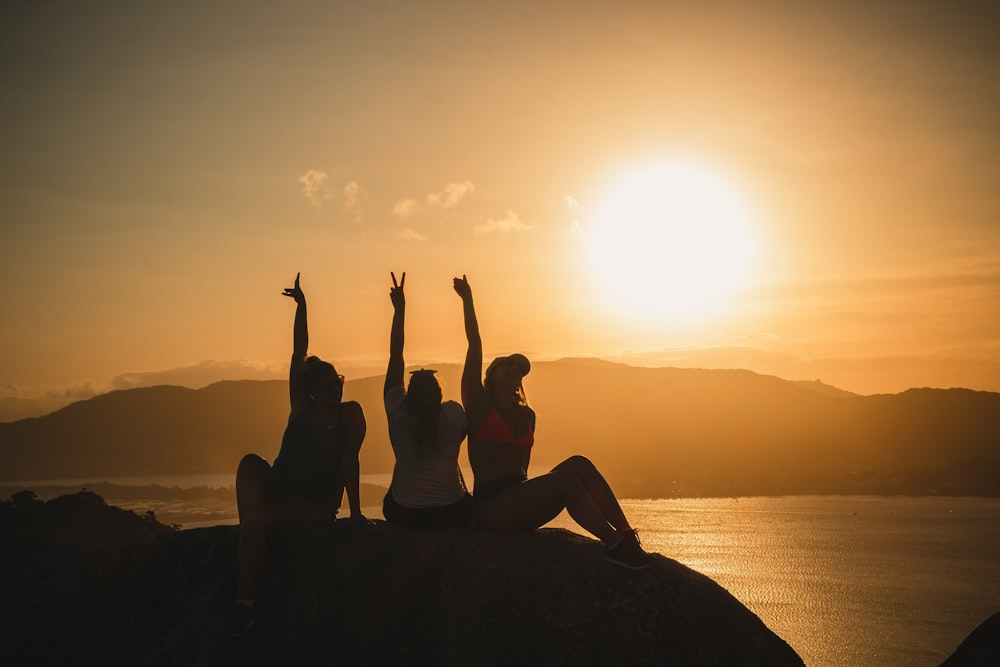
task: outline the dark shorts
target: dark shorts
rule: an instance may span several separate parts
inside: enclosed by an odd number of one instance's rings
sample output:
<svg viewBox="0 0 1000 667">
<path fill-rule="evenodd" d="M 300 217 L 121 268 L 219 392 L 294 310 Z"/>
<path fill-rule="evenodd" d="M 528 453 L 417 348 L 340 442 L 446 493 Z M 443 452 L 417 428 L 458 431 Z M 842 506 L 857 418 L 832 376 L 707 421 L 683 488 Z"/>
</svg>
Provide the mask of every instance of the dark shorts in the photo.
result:
<svg viewBox="0 0 1000 667">
<path fill-rule="evenodd" d="M 474 491 L 474 497 L 477 505 L 496 497 L 508 489 L 518 485 L 525 481 L 528 478 L 521 476 L 513 477 L 494 480 L 480 484 L 476 484 Z"/>
<path fill-rule="evenodd" d="M 474 517 L 475 509 L 472 496 L 466 493 L 464 497 L 456 503 L 447 506 L 420 508 L 408 508 L 395 501 L 390 490 L 386 495 L 383 502 L 383 515 L 387 522 L 407 528 L 426 529 L 433 529 L 463 527 L 470 525 Z"/>
</svg>

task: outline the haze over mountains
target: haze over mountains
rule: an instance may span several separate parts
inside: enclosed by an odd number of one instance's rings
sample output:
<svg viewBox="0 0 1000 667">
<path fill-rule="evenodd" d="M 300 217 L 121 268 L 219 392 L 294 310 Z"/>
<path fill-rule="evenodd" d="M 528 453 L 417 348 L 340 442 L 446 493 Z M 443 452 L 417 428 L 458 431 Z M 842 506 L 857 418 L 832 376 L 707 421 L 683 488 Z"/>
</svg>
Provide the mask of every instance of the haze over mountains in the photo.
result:
<svg viewBox="0 0 1000 667">
<path fill-rule="evenodd" d="M 527 397 L 539 416 L 530 475 L 537 475 L 573 453 L 591 457 L 622 497 L 724 496 L 815 493 L 875 493 L 1000 495 L 1000 394 L 959 389 L 914 389 L 895 395 L 857 396 L 820 383 L 792 382 L 747 371 L 635 367 L 596 360 L 565 360 L 535 363 L 526 381 Z M 198 390 L 169 386 L 119 390 L 74 403 L 49 415 L 0 424 L 0 481 L 233 471 L 242 455 L 252 451 L 271 459 L 277 454 L 288 411 L 287 383 L 281 380 L 220 382 Z M 361 457 L 362 473 L 391 472 L 393 461 L 381 398 L 382 376 L 348 381 L 344 398 L 361 401 L 368 419 L 368 433 Z M 439 366 L 447 398 L 458 399 L 460 367 Z"/>
</svg>

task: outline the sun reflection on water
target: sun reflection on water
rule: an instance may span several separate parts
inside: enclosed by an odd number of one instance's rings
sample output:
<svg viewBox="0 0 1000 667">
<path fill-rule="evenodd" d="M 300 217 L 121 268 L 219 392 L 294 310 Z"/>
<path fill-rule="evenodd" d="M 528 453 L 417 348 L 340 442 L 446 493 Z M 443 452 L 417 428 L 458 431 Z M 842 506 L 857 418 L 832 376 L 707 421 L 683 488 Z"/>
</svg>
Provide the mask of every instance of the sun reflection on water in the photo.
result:
<svg viewBox="0 0 1000 667">
<path fill-rule="evenodd" d="M 929 667 L 939 665 L 976 626 L 996 611 L 1000 587 L 1000 499 L 897 498 L 816 496 L 812 497 L 631 500 L 621 503 L 647 550 L 663 554 L 715 580 L 763 620 L 768 627 L 793 647 L 810 667 Z M 581 532 L 565 513 L 548 525 Z"/>
</svg>

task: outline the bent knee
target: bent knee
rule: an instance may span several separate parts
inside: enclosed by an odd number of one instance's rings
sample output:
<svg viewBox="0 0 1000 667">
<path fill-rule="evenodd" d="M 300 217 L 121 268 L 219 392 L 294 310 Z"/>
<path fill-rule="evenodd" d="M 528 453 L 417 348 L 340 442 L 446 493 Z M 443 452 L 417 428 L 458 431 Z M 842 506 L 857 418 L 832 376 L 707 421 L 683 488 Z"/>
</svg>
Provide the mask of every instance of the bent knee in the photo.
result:
<svg viewBox="0 0 1000 667">
<path fill-rule="evenodd" d="M 251 453 L 246 455 L 241 459 L 237 469 L 237 475 L 250 473 L 259 471 L 270 470 L 271 466 L 265 459 L 256 454 Z"/>
<path fill-rule="evenodd" d="M 588 473 L 597 469 L 593 463 L 586 457 L 582 455 L 574 455 L 565 460 L 556 467 L 556 471 L 560 469 L 575 471 L 579 473 Z"/>
</svg>

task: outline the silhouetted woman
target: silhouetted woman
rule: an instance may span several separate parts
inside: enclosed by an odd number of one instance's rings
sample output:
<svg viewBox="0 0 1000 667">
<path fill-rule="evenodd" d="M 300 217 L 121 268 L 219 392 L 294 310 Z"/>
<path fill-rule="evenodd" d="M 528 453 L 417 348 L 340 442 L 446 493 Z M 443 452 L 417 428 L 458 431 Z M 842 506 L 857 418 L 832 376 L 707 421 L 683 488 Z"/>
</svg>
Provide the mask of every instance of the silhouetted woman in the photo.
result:
<svg viewBox="0 0 1000 667">
<path fill-rule="evenodd" d="M 535 413 L 527 404 L 522 379 L 530 370 L 530 361 L 520 353 L 494 359 L 482 377 L 482 343 L 468 278 L 454 278 L 454 289 L 462 299 L 468 346 L 461 387 L 462 399 L 469 422 L 469 455 L 474 477 L 474 494 L 477 525 L 483 529 L 501 532 L 531 531 L 543 525 L 566 509 L 576 523 L 606 544 L 605 560 L 637 570 L 651 564 L 653 558 L 641 548 L 635 531 L 629 523 L 608 483 L 591 462 L 583 456 L 574 456 L 562 462 L 547 474 L 528 480 L 527 471 L 534 440 Z"/>
<path fill-rule="evenodd" d="M 397 285 L 395 274 L 389 296 L 394 308 L 390 339 L 390 355 L 384 385 L 384 399 L 391 445 L 395 455 L 392 482 L 383 502 L 383 514 L 390 523 L 413 528 L 436 528 L 464 526 L 471 522 L 473 514 L 472 498 L 468 493 L 458 465 L 459 452 L 467 431 L 467 420 L 461 405 L 454 401 L 442 401 L 442 388 L 433 370 L 422 369 L 411 373 L 407 389 L 403 388 L 404 364 L 405 272 Z"/>
<path fill-rule="evenodd" d="M 344 379 L 331 364 L 315 356 L 307 356 L 308 337 L 306 300 L 297 275 L 293 286 L 282 293 L 295 300 L 294 342 L 289 374 L 290 414 L 278 455 L 272 468 L 261 456 L 250 454 L 241 459 L 236 478 L 237 501 L 240 520 L 239 573 L 237 601 L 245 607 L 252 607 L 258 582 L 266 562 L 268 539 L 285 534 L 301 532 L 336 517 L 346 488 L 352 521 L 367 522 L 360 509 L 358 456 L 366 431 L 366 419 L 358 402 L 342 402 Z"/>
</svg>

